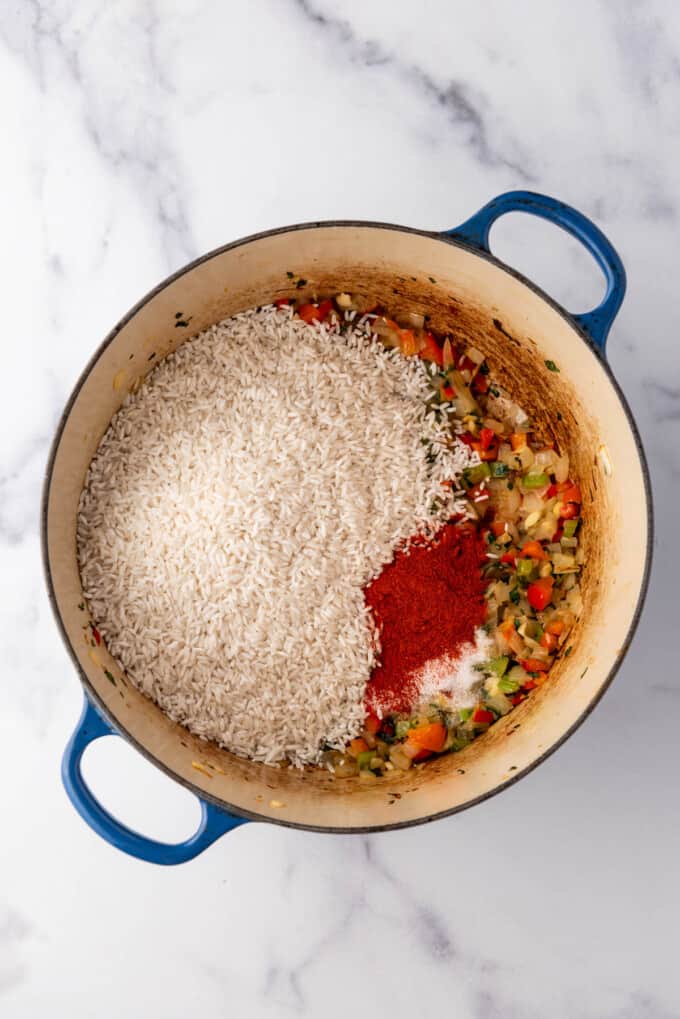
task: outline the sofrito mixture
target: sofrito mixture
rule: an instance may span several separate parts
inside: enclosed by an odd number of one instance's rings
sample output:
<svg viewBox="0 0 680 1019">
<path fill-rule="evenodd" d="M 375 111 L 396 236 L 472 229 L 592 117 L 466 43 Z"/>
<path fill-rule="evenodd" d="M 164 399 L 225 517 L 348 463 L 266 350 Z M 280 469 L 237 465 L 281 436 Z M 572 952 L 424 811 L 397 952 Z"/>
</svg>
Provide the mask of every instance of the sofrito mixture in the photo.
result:
<svg viewBox="0 0 680 1019">
<path fill-rule="evenodd" d="M 461 751 L 548 680 L 556 657 L 570 655 L 569 634 L 581 610 L 579 579 L 583 558 L 579 545 L 581 490 L 570 476 L 568 454 L 538 440 L 525 413 L 491 375 L 483 353 L 473 347 L 463 349 L 428 329 L 424 315 L 412 314 L 407 322 L 395 322 L 381 308 L 346 293 L 329 300 L 296 304 L 295 311 L 308 324 L 335 320 L 340 326 L 364 315 L 385 346 L 422 360 L 431 384 L 431 413 L 446 416 L 453 433 L 476 453 L 478 462 L 464 471 L 467 513 L 448 522 L 432 541 L 417 540 L 397 552 L 392 562 L 365 588 L 365 600 L 372 617 L 381 653 L 366 690 L 364 731 L 342 751 L 328 749 L 323 763 L 339 777 L 358 775 L 362 782 L 372 783 L 395 769 L 402 771 L 439 754 Z M 545 361 L 546 371 L 560 371 L 555 362 Z"/>
</svg>

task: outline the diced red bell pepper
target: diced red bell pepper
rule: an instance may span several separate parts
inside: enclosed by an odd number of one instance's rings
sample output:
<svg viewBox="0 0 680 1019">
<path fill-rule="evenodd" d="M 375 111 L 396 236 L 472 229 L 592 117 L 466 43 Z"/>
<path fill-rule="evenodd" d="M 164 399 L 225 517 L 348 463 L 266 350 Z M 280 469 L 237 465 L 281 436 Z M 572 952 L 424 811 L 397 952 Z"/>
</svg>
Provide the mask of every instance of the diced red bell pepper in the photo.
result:
<svg viewBox="0 0 680 1019">
<path fill-rule="evenodd" d="M 425 332 L 423 336 L 423 346 L 419 353 L 420 358 L 436 363 L 439 367 L 443 366 L 443 353 L 441 348 L 433 335 L 429 332 Z"/>
<path fill-rule="evenodd" d="M 490 428 L 483 427 L 480 431 L 479 437 L 482 449 L 486 451 L 489 450 L 496 440 L 496 433 Z"/>
<path fill-rule="evenodd" d="M 382 721 L 373 713 L 369 713 L 365 719 L 364 726 L 365 731 L 372 735 L 374 735 L 381 729 Z"/>
<path fill-rule="evenodd" d="M 513 551 L 509 551 L 502 554 L 500 558 L 500 562 L 509 564 L 514 567 L 516 565 L 517 553 Z"/>
<path fill-rule="evenodd" d="M 528 679 L 523 685 L 523 690 L 531 690 L 538 687 L 538 683 L 533 679 Z"/>
<path fill-rule="evenodd" d="M 520 703 L 525 699 L 525 695 L 519 692 L 517 692 L 509 698 L 513 706 L 517 706 Z"/>
<path fill-rule="evenodd" d="M 433 752 L 425 748 L 420 748 L 416 754 L 411 759 L 413 763 L 418 763 L 432 756 Z"/>
<path fill-rule="evenodd" d="M 559 516 L 563 519 L 572 519 L 578 517 L 580 513 L 580 506 L 574 502 L 563 502 L 559 507 Z"/>
<path fill-rule="evenodd" d="M 545 672 L 549 670 L 551 663 L 542 661 L 541 659 L 533 658 L 527 658 L 529 659 L 520 660 L 519 664 L 528 672 Z"/>
<path fill-rule="evenodd" d="M 518 451 L 526 447 L 527 443 L 527 437 L 526 433 L 513 433 L 509 436 L 511 445 L 513 451 Z"/>
<path fill-rule="evenodd" d="M 472 390 L 477 394 L 483 394 L 487 392 L 489 387 L 489 381 L 488 376 L 481 373 L 478 373 L 473 380 L 472 385 Z"/>
<path fill-rule="evenodd" d="M 494 721 L 495 717 L 493 713 L 483 708 L 476 708 L 472 715 L 472 721 L 477 724 L 490 724 Z"/>
<path fill-rule="evenodd" d="M 561 492 L 562 500 L 565 502 L 581 503 L 582 499 L 580 487 L 576 484 L 572 482 L 567 482 L 565 487 L 560 490 Z"/>
<path fill-rule="evenodd" d="M 456 396 L 456 392 L 450 385 L 446 384 L 442 386 L 441 391 L 442 396 L 447 400 L 453 400 Z"/>
<path fill-rule="evenodd" d="M 544 578 L 540 578 L 529 585 L 527 589 L 527 597 L 530 604 L 536 611 L 541 611 L 546 608 L 552 597 L 553 587 L 553 580 L 550 576 Z"/>
<path fill-rule="evenodd" d="M 468 370 L 473 372 L 477 370 L 477 365 L 469 358 L 465 355 L 461 355 L 458 361 L 458 367 L 460 371 Z"/>
<path fill-rule="evenodd" d="M 399 332 L 400 348 L 403 355 L 407 357 L 411 357 L 418 353 L 419 345 L 414 332 L 408 329 L 400 329 Z"/>
<path fill-rule="evenodd" d="M 445 743 L 447 732 L 445 726 L 440 722 L 435 722 L 422 725 L 410 730 L 408 737 L 408 742 L 417 746 L 430 752 L 442 752 Z"/>
<path fill-rule="evenodd" d="M 475 437 L 469 432 L 462 432 L 458 437 L 463 443 L 472 448 L 476 442 Z"/>
<path fill-rule="evenodd" d="M 559 620 L 554 620 L 547 625 L 546 630 L 548 633 L 559 636 L 563 633 L 566 625 L 563 621 L 558 619 Z"/>
<path fill-rule="evenodd" d="M 275 300 L 275 306 L 278 308 L 287 307 L 290 303 L 290 298 L 280 298 Z"/>
<path fill-rule="evenodd" d="M 545 499 L 551 499 L 555 497 L 558 493 L 558 485 L 555 483 L 551 483 L 545 494 Z"/>
<path fill-rule="evenodd" d="M 492 533 L 495 537 L 499 537 L 505 533 L 505 522 L 501 520 L 493 520 L 490 525 L 490 529 Z"/>
<path fill-rule="evenodd" d="M 97 645 L 100 646 L 101 644 L 101 636 L 97 628 L 93 625 L 91 625 L 92 634 Z"/>
<path fill-rule="evenodd" d="M 489 500 L 490 496 L 488 489 L 481 487 L 481 483 L 474 486 L 468 490 L 467 495 L 470 500 L 478 505 Z"/>
<path fill-rule="evenodd" d="M 333 308 L 333 304 L 331 300 L 324 300 L 319 305 L 309 304 L 302 305 L 298 310 L 298 314 L 308 325 L 316 322 L 323 322 L 328 316 Z"/>
<path fill-rule="evenodd" d="M 530 540 L 525 542 L 520 553 L 520 558 L 531 558 L 539 560 L 544 560 L 548 558 L 546 552 L 538 541 L 534 540 Z"/>
</svg>

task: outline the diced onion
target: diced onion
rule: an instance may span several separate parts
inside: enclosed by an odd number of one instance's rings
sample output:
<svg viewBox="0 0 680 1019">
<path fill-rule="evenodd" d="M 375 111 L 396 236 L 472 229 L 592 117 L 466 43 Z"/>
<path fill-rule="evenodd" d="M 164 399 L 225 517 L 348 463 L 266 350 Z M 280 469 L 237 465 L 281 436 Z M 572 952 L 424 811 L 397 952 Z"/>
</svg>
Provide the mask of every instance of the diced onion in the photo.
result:
<svg viewBox="0 0 680 1019">
<path fill-rule="evenodd" d="M 569 471 L 569 458 L 567 454 L 565 454 L 559 457 L 555 465 L 554 472 L 557 483 L 563 483 L 568 479 Z"/>
<path fill-rule="evenodd" d="M 484 418 L 483 421 L 483 425 L 484 427 L 492 430 L 496 433 L 501 435 L 505 433 L 506 429 L 505 425 L 501 422 L 495 419 L 491 418 Z"/>
<path fill-rule="evenodd" d="M 424 326 L 425 319 L 423 314 L 415 312 L 408 312 L 407 318 L 410 324 L 416 329 L 422 329 Z"/>
<path fill-rule="evenodd" d="M 549 473 L 551 473 L 553 465 L 559 458 L 553 450 L 549 449 L 544 449 L 539 451 L 535 454 L 533 468 L 534 472 L 538 473 L 542 472 L 544 468 L 550 468 Z"/>
<path fill-rule="evenodd" d="M 533 465 L 534 459 L 534 454 L 528 444 L 521 449 L 514 452 L 514 456 L 521 465 L 521 469 L 525 471 Z"/>
<path fill-rule="evenodd" d="M 485 359 L 485 355 L 475 347 L 469 347 L 465 352 L 465 356 L 476 365 L 482 364 Z"/>
</svg>

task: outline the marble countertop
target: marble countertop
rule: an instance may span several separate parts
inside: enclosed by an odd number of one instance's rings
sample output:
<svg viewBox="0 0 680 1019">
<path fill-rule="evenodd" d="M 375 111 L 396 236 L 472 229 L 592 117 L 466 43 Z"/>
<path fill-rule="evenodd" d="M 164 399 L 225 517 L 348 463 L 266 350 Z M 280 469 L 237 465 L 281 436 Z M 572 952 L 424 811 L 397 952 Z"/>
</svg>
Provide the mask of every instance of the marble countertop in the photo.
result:
<svg viewBox="0 0 680 1019">
<path fill-rule="evenodd" d="M 680 1016 L 680 981 L 677 960 L 680 841 L 677 782 L 680 764 L 678 667 L 668 636 L 677 625 L 677 520 L 680 431 L 678 244 L 680 137 L 680 10 L 669 0 L 468 4 L 426 0 L 418 5 L 377 0 L 251 0 L 247 2 L 34 0 L 0 9 L 0 84 L 3 94 L 3 394 L 0 436 L 0 690 L 0 1014 L 4 1019 L 223 1016 L 451 1015 L 465 1019 L 669 1019 Z M 595 218 L 621 252 L 630 278 L 628 295 L 609 342 L 610 361 L 637 418 L 651 464 L 657 513 L 657 555 L 648 601 L 637 635 L 617 680 L 592 717 L 562 749 L 522 782 L 473 810 L 426 827 L 372 837 L 325 837 L 261 825 L 245 825 L 184 868 L 155 868 L 118 854 L 88 830 L 67 803 L 59 778 L 59 757 L 81 707 L 80 686 L 56 632 L 43 587 L 37 524 L 41 478 L 54 425 L 80 369 L 111 325 L 156 282 L 194 256 L 240 235 L 305 219 L 366 218 L 435 229 L 455 225 L 495 194 L 520 186 L 565 199 Z M 106 804 L 152 836 L 185 837 L 197 820 L 198 805 L 118 739 L 93 747 L 86 773 Z M 494 229 L 494 250 L 576 312 L 595 304 L 602 287 L 596 268 L 579 246 L 545 224 L 514 216 Z"/>
</svg>

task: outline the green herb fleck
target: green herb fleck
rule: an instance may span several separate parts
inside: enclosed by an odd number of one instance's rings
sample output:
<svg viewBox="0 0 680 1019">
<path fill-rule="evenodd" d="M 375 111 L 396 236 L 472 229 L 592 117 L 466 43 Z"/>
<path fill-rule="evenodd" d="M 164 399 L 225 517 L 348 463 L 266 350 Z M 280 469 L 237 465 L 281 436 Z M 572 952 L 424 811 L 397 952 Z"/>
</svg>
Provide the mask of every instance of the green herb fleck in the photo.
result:
<svg viewBox="0 0 680 1019">
<path fill-rule="evenodd" d="M 115 686 L 117 685 L 114 677 L 112 674 L 109 670 L 105 668 L 104 673 L 108 680 Z"/>
<path fill-rule="evenodd" d="M 410 277 L 410 278 L 412 282 L 417 282 L 417 277 L 413 276 Z"/>
<path fill-rule="evenodd" d="M 150 361 L 154 359 L 157 353 L 153 352 L 148 356 L 147 360 Z"/>
<path fill-rule="evenodd" d="M 510 601 L 514 603 L 514 604 L 518 604 L 520 599 L 520 595 L 519 588 L 515 587 L 510 591 L 509 595 Z"/>
<path fill-rule="evenodd" d="M 564 653 L 564 657 L 568 657 L 572 652 L 572 646 L 568 646 L 570 647 L 567 647 Z"/>
<path fill-rule="evenodd" d="M 294 273 L 290 271 L 287 271 L 286 274 L 287 278 L 292 280 L 294 277 Z"/>
<path fill-rule="evenodd" d="M 299 278 L 296 283 L 296 289 L 300 289 L 307 285 L 308 280 L 301 278 Z"/>
<path fill-rule="evenodd" d="M 489 389 L 490 394 L 497 398 L 500 397 L 500 392 L 497 387 L 493 386 L 490 386 Z"/>
<path fill-rule="evenodd" d="M 563 419 L 563 415 L 558 411 L 556 416 L 558 421 L 562 421 Z"/>
<path fill-rule="evenodd" d="M 175 319 L 180 319 L 183 317 L 183 313 L 180 311 L 175 313 Z"/>
<path fill-rule="evenodd" d="M 428 279 L 431 283 L 436 285 L 437 284 L 437 280 L 433 277 L 432 276 L 428 276 Z"/>
<path fill-rule="evenodd" d="M 479 367 L 479 373 L 483 375 L 488 375 L 490 370 L 485 360 Z"/>
<path fill-rule="evenodd" d="M 545 360 L 545 365 L 551 372 L 555 372 L 559 373 L 560 370 L 553 360 Z"/>
<path fill-rule="evenodd" d="M 189 318 L 185 320 L 184 319 L 180 319 L 175 322 L 175 327 L 181 327 L 186 328 L 191 320 L 191 318 Z"/>
<path fill-rule="evenodd" d="M 518 617 L 514 617 L 513 624 L 516 631 L 519 631 L 521 624 L 520 618 Z"/>
<path fill-rule="evenodd" d="M 507 484 L 507 489 L 511 491 L 514 489 L 514 482 L 510 481 Z"/>
<path fill-rule="evenodd" d="M 587 672 L 589 667 L 587 666 L 583 671 L 581 674 L 580 678 L 582 679 L 585 675 Z"/>
<path fill-rule="evenodd" d="M 78 609 L 82 611 L 86 610 L 85 609 L 85 605 L 84 602 L 81 601 L 78 605 Z"/>
<path fill-rule="evenodd" d="M 490 545 L 495 543 L 495 538 L 492 532 L 488 531 L 486 535 L 486 540 L 488 542 L 486 543 Z"/>
</svg>

